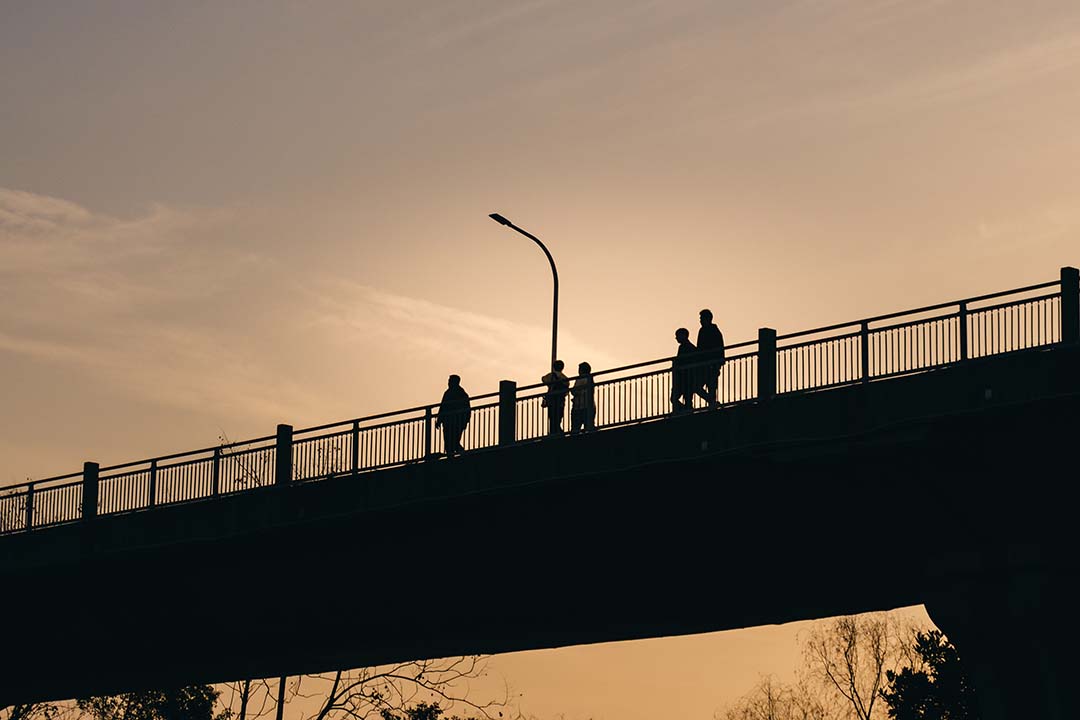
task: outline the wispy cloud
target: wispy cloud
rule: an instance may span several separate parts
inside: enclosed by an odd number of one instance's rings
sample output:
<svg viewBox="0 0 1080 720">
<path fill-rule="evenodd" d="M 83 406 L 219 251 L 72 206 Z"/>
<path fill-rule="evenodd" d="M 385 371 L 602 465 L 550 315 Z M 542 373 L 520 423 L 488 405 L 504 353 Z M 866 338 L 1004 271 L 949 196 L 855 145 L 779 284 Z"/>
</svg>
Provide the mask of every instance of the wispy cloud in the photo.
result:
<svg viewBox="0 0 1080 720">
<path fill-rule="evenodd" d="M 830 71 L 839 77 L 856 77 L 858 82 L 829 84 L 821 77 L 813 86 L 814 94 L 797 93 L 793 101 L 776 101 L 774 108 L 748 114 L 744 121 L 770 121 L 786 123 L 818 116 L 859 120 L 868 117 L 888 117 L 901 112 L 945 107 L 1000 95 L 1009 97 L 1017 89 L 1061 73 L 1074 73 L 1080 66 L 1080 28 L 1066 25 L 1052 34 L 1042 33 L 1021 39 L 989 43 L 985 47 L 943 54 L 932 62 L 916 57 L 894 57 L 886 75 L 856 72 L 865 62 L 859 50 L 839 51 L 823 56 L 830 63 L 845 62 Z M 935 21 L 934 13 L 941 2 L 921 3 L 918 12 L 906 3 L 885 2 L 873 7 L 858 7 L 859 12 L 847 13 L 847 4 L 841 4 L 847 16 L 837 18 L 837 29 L 847 27 L 844 36 L 864 34 L 885 41 L 907 23 Z"/>
<path fill-rule="evenodd" d="M 241 211 L 181 210 L 159 206 L 136 218 L 121 219 L 99 214 L 61 199 L 0 189 L 0 371 L 6 354 L 79 371 L 91 381 L 110 383 L 119 395 L 190 411 L 245 418 L 265 426 L 277 421 L 322 422 L 335 419 L 334 413 L 382 412 L 428 400 L 451 370 L 470 378 L 473 393 L 496 390 L 498 378 L 539 376 L 550 338 L 548 330 L 347 281 L 329 272 L 294 273 L 285 261 L 259 253 L 251 243 L 221 241 L 247 224 Z M 562 345 L 573 359 L 588 357 L 597 368 L 611 360 L 604 354 L 564 335 Z"/>
</svg>

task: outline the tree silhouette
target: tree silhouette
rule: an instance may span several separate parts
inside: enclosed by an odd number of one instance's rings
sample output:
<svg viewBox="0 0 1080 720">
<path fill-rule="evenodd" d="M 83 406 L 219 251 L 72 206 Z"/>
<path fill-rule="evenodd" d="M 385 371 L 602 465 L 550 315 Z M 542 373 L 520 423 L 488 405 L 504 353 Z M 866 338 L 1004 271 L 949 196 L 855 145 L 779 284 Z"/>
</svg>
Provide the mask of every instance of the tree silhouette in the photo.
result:
<svg viewBox="0 0 1080 720">
<path fill-rule="evenodd" d="M 883 716 L 880 692 L 886 683 L 887 673 L 910 664 L 909 637 L 915 633 L 885 613 L 869 613 L 861 615 L 839 617 L 814 625 L 805 640 L 806 680 L 822 689 L 824 703 L 834 711 L 829 714 L 841 718 L 852 717 L 858 720 L 875 720 Z"/>
<path fill-rule="evenodd" d="M 816 623 L 802 637 L 804 665 L 797 671 L 797 683 L 788 685 L 766 676 L 751 691 L 721 713 L 715 715 L 716 720 L 885 720 L 888 708 L 880 693 L 887 683 L 888 673 L 914 666 L 921 669 L 923 662 L 913 648 L 916 628 L 887 613 L 870 613 L 861 615 L 838 617 Z"/>
<path fill-rule="evenodd" d="M 400 712 L 387 710 L 380 711 L 381 720 L 480 720 L 474 717 L 462 718 L 456 715 L 443 718 L 444 711 L 437 702 L 431 704 L 422 701 L 416 705 L 404 708 Z"/>
<path fill-rule="evenodd" d="M 511 692 L 505 685 L 500 698 L 476 697 L 470 682 L 487 675 L 486 656 L 459 656 L 447 658 L 410 661 L 388 665 L 290 677 L 282 688 L 278 680 L 242 681 L 221 686 L 227 691 L 224 702 L 233 712 L 231 720 L 257 720 L 277 714 L 279 697 L 283 697 L 285 717 L 300 717 L 304 720 L 380 720 L 387 718 L 410 720 L 428 720 L 431 713 L 445 713 L 447 709 L 464 708 L 471 718 L 491 720 L 518 715 L 511 707 Z M 440 720 L 463 720 L 457 716 L 442 717 L 435 715 Z M 430 714 L 412 717 L 417 712 Z"/>
<path fill-rule="evenodd" d="M 0 710 L 0 720 L 58 720 L 66 715 L 65 710 L 62 706 L 52 703 L 31 703 L 15 705 Z"/>
<path fill-rule="evenodd" d="M 76 700 L 76 706 L 80 712 L 95 720 L 229 720 L 231 714 L 228 709 L 215 716 L 214 709 L 220 692 L 209 685 L 196 685 L 173 690 L 156 690 L 126 693 L 118 695 L 94 697 Z"/>
<path fill-rule="evenodd" d="M 897 672 L 889 671 L 887 675 L 888 686 L 881 694 L 888 707 L 888 715 L 895 720 L 979 720 L 975 692 L 962 667 L 956 649 L 939 630 L 916 634 L 914 650 L 922 661 L 923 668 L 904 667 Z"/>
<path fill-rule="evenodd" d="M 803 683 L 789 685 L 779 682 L 770 676 L 764 676 L 749 693 L 741 698 L 738 703 L 724 712 L 715 714 L 715 720 L 827 720 L 831 717 L 817 696 Z"/>
</svg>

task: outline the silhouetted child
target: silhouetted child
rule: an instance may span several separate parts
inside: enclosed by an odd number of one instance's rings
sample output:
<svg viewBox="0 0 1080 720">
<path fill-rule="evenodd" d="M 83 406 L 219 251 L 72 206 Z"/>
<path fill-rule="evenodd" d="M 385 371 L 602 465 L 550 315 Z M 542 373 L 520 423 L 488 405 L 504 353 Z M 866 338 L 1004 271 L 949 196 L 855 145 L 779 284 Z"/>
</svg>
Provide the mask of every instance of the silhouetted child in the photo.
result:
<svg viewBox="0 0 1080 720">
<path fill-rule="evenodd" d="M 444 392 L 439 408 L 435 423 L 436 430 L 442 427 L 443 431 L 445 453 L 449 456 L 462 453 L 464 449 L 460 441 L 462 435 L 470 419 L 471 409 L 470 400 L 467 392 L 460 386 L 460 376 L 453 374 L 448 377 L 448 389 Z"/>
<path fill-rule="evenodd" d="M 697 348 L 699 355 L 699 361 L 706 363 L 701 367 L 702 383 L 695 385 L 695 392 L 704 399 L 710 407 L 717 407 L 717 392 L 719 384 L 719 373 L 725 362 L 725 351 L 723 335 L 717 326 L 713 322 L 713 315 L 709 309 L 702 309 L 699 314 L 700 327 L 697 338 Z"/>
<path fill-rule="evenodd" d="M 570 432 L 575 433 L 581 431 L 591 431 L 595 429 L 595 421 L 596 409 L 594 395 L 594 382 L 591 372 L 591 365 L 586 362 L 581 362 L 578 367 L 578 376 L 575 380 L 571 391 L 572 397 L 571 422 Z"/>
<path fill-rule="evenodd" d="M 678 328 L 675 332 L 675 338 L 678 343 L 678 349 L 676 357 L 673 361 L 671 400 L 673 413 L 690 412 L 693 408 L 693 397 L 695 389 L 699 389 L 702 384 L 696 380 L 700 377 L 694 364 L 698 359 L 697 348 L 690 342 L 688 328 Z"/>
<path fill-rule="evenodd" d="M 566 397 L 569 391 L 569 380 L 563 372 L 564 364 L 562 360 L 555 360 L 552 371 L 542 377 L 541 382 L 547 385 L 547 391 L 543 397 L 542 406 L 547 408 L 549 427 L 549 435 L 556 436 L 564 434 L 562 423 L 564 415 Z"/>
</svg>

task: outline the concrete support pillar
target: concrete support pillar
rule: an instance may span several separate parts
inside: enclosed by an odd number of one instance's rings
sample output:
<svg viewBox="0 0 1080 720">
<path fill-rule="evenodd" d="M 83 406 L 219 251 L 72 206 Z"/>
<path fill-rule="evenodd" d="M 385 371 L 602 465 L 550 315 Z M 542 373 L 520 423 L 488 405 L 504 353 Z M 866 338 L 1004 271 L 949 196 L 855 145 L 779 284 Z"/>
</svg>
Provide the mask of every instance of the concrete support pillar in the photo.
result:
<svg viewBox="0 0 1080 720">
<path fill-rule="evenodd" d="M 293 426 L 280 423 L 277 427 L 276 440 L 275 485 L 287 485 L 291 481 L 293 464 Z"/>
<path fill-rule="evenodd" d="M 1074 685 L 1080 666 L 1077 656 L 1079 635 L 1075 627 L 1075 578 L 1052 568 L 1027 564 L 982 571 L 938 594 L 925 605 L 930 616 L 957 648 L 960 658 L 978 697 L 981 720 L 1064 720 L 1075 717 Z"/>
<path fill-rule="evenodd" d="M 498 445 L 512 445 L 516 440 L 516 397 L 517 387 L 515 381 L 501 380 L 499 386 L 498 433 Z"/>
<path fill-rule="evenodd" d="M 83 520 L 89 520 L 97 516 L 98 504 L 99 474 L 99 464 L 94 462 L 84 462 L 82 490 L 82 516 Z"/>
<path fill-rule="evenodd" d="M 1061 339 L 1064 344 L 1080 344 L 1080 269 L 1069 267 L 1063 267 L 1060 271 L 1061 293 Z"/>
<path fill-rule="evenodd" d="M 768 400 L 775 396 L 777 383 L 777 334 L 775 329 L 769 328 L 760 328 L 758 332 L 757 396 L 759 401 Z"/>
</svg>

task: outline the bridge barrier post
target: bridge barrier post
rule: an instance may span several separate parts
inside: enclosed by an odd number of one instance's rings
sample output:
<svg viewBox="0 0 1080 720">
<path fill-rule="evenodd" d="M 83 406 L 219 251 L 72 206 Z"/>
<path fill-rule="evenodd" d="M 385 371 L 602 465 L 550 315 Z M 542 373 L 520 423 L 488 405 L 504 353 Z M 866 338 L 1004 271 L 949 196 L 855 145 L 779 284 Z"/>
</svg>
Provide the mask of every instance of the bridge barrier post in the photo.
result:
<svg viewBox="0 0 1080 720">
<path fill-rule="evenodd" d="M 433 407 L 429 405 L 425 408 L 424 423 L 424 450 L 423 457 L 426 459 L 431 458 L 433 449 Z"/>
<path fill-rule="evenodd" d="M 963 361 L 968 359 L 969 352 L 968 347 L 968 308 L 966 302 L 960 302 L 958 318 L 959 324 L 959 360 Z"/>
<path fill-rule="evenodd" d="M 869 325 L 867 321 L 862 321 L 860 327 L 861 380 L 864 384 L 870 380 L 870 363 L 869 340 Z"/>
<path fill-rule="evenodd" d="M 99 464 L 95 462 L 84 462 L 82 490 L 82 514 L 83 520 L 89 520 L 97 517 L 98 503 L 98 498 Z"/>
<path fill-rule="evenodd" d="M 33 524 L 33 513 L 34 491 L 34 484 L 32 482 L 27 486 L 25 512 L 25 531 L 31 531 Z"/>
<path fill-rule="evenodd" d="M 221 454 L 221 447 L 214 447 L 213 456 L 211 495 L 215 497 L 219 495 L 220 491 L 220 476 Z"/>
<path fill-rule="evenodd" d="M 1080 269 L 1065 266 L 1060 269 L 1061 293 L 1061 340 L 1063 344 L 1080 344 Z"/>
<path fill-rule="evenodd" d="M 351 469 L 354 476 L 358 474 L 359 468 L 359 420 L 354 420 L 352 424 L 351 435 Z"/>
<path fill-rule="evenodd" d="M 759 328 L 758 333 L 757 400 L 768 400 L 774 397 L 776 393 L 777 365 L 777 334 L 775 329 L 769 328 Z"/>
<path fill-rule="evenodd" d="M 277 425 L 276 442 L 275 465 L 275 485 L 287 485 L 291 479 L 293 463 L 293 426 L 286 424 Z"/>
<path fill-rule="evenodd" d="M 498 429 L 498 445 L 512 445 L 516 440 L 516 397 L 517 387 L 515 381 L 501 380 L 499 386 Z"/>
<path fill-rule="evenodd" d="M 156 502 L 157 464 L 157 459 L 151 461 L 148 485 L 148 501 L 147 505 L 151 508 L 155 506 Z"/>
</svg>

